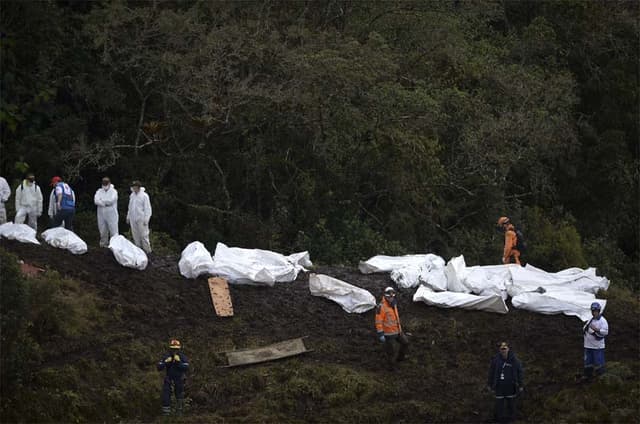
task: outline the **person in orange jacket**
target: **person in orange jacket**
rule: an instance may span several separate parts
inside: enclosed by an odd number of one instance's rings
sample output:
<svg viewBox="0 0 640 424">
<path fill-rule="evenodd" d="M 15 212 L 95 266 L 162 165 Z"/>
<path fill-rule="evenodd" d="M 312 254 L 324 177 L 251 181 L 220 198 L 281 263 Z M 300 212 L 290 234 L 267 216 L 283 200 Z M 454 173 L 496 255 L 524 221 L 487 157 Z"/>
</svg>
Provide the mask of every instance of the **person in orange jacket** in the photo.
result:
<svg viewBox="0 0 640 424">
<path fill-rule="evenodd" d="M 409 344 L 408 340 L 402 329 L 397 308 L 397 300 L 395 290 L 391 287 L 385 288 L 383 297 L 380 303 L 376 307 L 375 324 L 378 340 L 383 344 L 389 367 L 393 369 L 396 361 L 399 362 L 404 360 Z M 397 356 L 395 359 L 394 346 L 396 342 L 400 345 Z"/>
<path fill-rule="evenodd" d="M 498 228 L 504 233 L 505 237 L 502 261 L 503 264 L 507 264 L 511 263 L 511 257 L 517 265 L 521 265 L 520 258 L 521 253 L 518 248 L 518 237 L 514 226 L 508 217 L 500 217 L 497 223 Z"/>
</svg>

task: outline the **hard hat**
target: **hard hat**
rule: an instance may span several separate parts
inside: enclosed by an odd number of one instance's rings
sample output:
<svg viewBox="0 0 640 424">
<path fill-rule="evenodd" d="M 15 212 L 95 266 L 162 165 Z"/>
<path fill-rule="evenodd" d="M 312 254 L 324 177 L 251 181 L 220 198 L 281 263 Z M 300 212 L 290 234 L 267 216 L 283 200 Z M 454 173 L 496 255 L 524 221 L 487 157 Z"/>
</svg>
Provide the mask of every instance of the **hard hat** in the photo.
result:
<svg viewBox="0 0 640 424">
<path fill-rule="evenodd" d="M 387 296 L 392 296 L 396 294 L 395 289 L 391 287 L 386 287 L 384 290 L 384 295 Z"/>
<path fill-rule="evenodd" d="M 168 346 L 172 349 L 179 349 L 181 348 L 181 344 L 180 341 L 176 339 L 172 339 L 170 342 L 170 346 Z"/>
<path fill-rule="evenodd" d="M 504 216 L 498 219 L 497 225 L 504 225 L 509 223 L 510 221 L 510 219 L 508 217 Z"/>
<path fill-rule="evenodd" d="M 593 310 L 597 310 L 600 311 L 601 309 L 601 305 L 597 302 L 593 302 L 590 307 L 592 311 Z"/>
</svg>

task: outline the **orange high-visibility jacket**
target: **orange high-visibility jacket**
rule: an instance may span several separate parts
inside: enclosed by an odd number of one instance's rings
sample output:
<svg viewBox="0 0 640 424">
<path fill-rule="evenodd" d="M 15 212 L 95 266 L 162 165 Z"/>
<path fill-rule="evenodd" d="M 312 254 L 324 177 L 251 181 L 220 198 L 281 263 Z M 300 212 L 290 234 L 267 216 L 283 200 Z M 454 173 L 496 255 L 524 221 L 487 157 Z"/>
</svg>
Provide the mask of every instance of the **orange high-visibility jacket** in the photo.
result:
<svg viewBox="0 0 640 424">
<path fill-rule="evenodd" d="M 503 257 L 508 259 L 512 254 L 512 250 L 515 250 L 517 243 L 517 236 L 515 231 L 515 227 L 513 225 L 509 224 L 505 232 L 505 239 Z"/>
<path fill-rule="evenodd" d="M 401 326 L 397 306 L 393 307 L 388 303 L 384 297 L 377 307 L 377 311 L 375 317 L 375 326 L 377 332 L 382 332 L 386 335 L 395 335 L 401 333 Z"/>
</svg>

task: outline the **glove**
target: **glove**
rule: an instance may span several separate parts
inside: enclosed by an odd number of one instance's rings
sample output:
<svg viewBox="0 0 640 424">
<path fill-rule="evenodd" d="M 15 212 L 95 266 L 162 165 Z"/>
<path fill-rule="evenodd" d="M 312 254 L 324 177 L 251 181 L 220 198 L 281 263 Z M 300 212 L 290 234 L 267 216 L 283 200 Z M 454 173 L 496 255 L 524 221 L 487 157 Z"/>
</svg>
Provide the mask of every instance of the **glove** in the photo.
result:
<svg viewBox="0 0 640 424">
<path fill-rule="evenodd" d="M 383 333 L 378 333 L 378 340 L 383 343 L 387 340 L 386 339 Z"/>
<path fill-rule="evenodd" d="M 524 388 L 523 387 L 519 387 L 519 389 L 518 389 L 521 394 L 524 390 Z"/>
<path fill-rule="evenodd" d="M 169 363 L 173 361 L 173 357 L 170 356 L 168 357 L 164 360 L 165 363 Z"/>
<path fill-rule="evenodd" d="M 180 362 L 180 356 L 176 354 L 173 356 L 173 360 L 176 362 Z"/>
</svg>

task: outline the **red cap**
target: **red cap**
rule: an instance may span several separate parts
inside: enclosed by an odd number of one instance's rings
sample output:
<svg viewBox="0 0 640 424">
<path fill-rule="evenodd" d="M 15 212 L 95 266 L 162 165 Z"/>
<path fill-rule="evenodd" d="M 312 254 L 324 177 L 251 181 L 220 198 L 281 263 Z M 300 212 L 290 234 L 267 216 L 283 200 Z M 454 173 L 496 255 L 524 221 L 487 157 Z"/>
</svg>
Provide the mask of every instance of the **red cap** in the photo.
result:
<svg viewBox="0 0 640 424">
<path fill-rule="evenodd" d="M 54 186 L 61 181 L 62 181 L 62 178 L 58 176 L 54 176 L 51 180 L 50 186 Z"/>
</svg>

